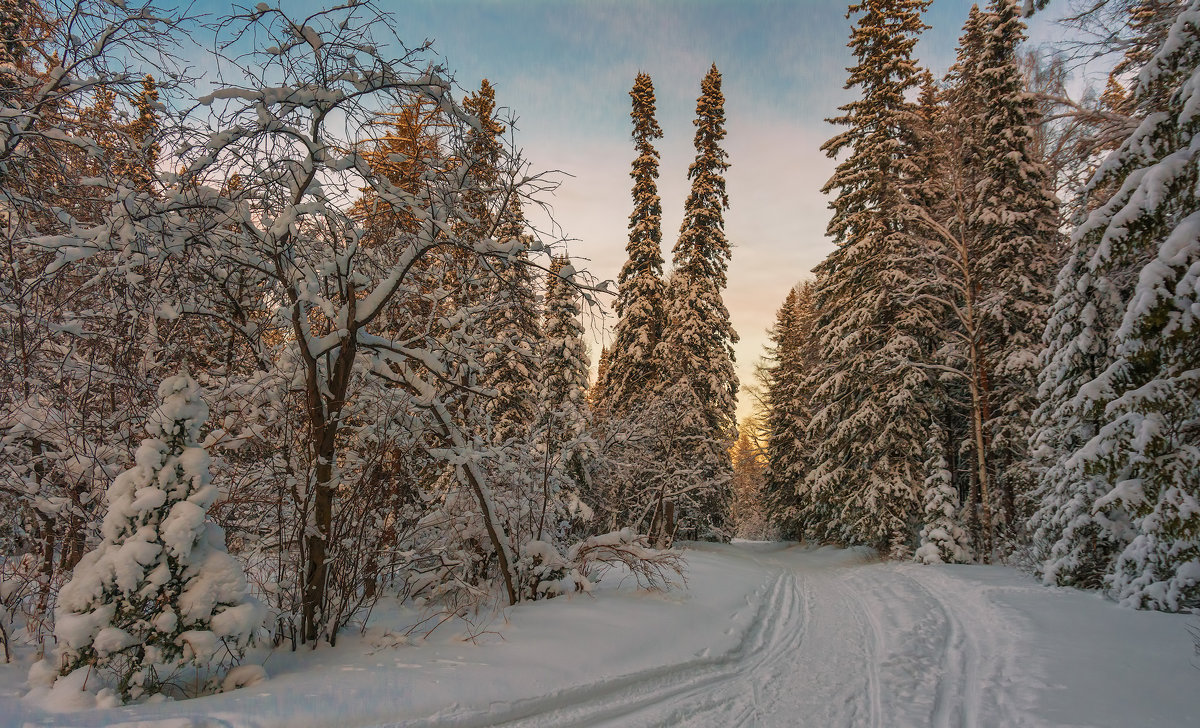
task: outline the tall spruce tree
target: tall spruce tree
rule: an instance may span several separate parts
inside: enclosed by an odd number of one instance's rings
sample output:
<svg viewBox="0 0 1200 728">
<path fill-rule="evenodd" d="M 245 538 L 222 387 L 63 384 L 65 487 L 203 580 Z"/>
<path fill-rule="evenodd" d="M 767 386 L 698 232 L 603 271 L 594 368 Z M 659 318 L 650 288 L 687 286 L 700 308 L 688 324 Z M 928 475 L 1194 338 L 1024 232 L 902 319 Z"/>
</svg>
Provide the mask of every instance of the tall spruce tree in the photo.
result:
<svg viewBox="0 0 1200 728">
<path fill-rule="evenodd" d="M 1012 534 L 1023 526 L 1025 513 L 1017 514 L 1017 502 L 1031 490 L 1028 462 L 1029 417 L 1036 405 L 1036 378 L 1053 277 L 1060 246 L 1058 207 L 1052 174 L 1037 156 L 1036 129 L 1041 117 L 1035 98 L 1026 91 L 1018 57 L 1018 46 L 1025 34 L 1016 0 L 994 0 L 987 15 L 988 29 L 979 76 L 983 112 L 979 125 L 979 148 L 973 157 L 980 162 L 976 198 L 969 224 L 976 228 L 979 246 L 975 279 L 980 285 L 978 304 L 981 328 L 980 349 L 986 367 L 985 426 L 995 489 L 996 527 Z"/>
<path fill-rule="evenodd" d="M 970 509 L 930 507 L 931 483 L 935 491 L 944 486 L 943 502 L 961 502 L 973 493 L 979 469 L 971 466 L 973 414 L 979 404 L 976 372 L 978 356 L 974 303 L 976 292 L 971 276 L 971 258 L 961 222 L 964 218 L 963 195 L 970 169 L 962 163 L 961 151 L 969 146 L 962 130 L 978 100 L 958 94 L 956 85 L 941 92 L 928 72 L 923 78 L 916 111 L 918 150 L 913 162 L 918 170 L 907 192 L 914 215 L 916 244 L 911 296 L 920 299 L 936 327 L 925 333 L 921 348 L 927 353 L 924 365 L 931 376 L 924 396 L 933 421 L 924 467 L 926 501 L 920 545 L 927 546 L 929 533 L 959 533 L 972 521 Z M 978 8 L 973 6 L 968 19 L 962 52 L 975 30 L 982 30 Z M 950 73 L 959 74 L 970 65 L 961 55 Z M 932 562 L 928 555 L 917 554 L 919 560 Z M 938 551 L 944 556 L 956 553 L 951 549 Z M 939 453 L 928 452 L 936 444 Z"/>
<path fill-rule="evenodd" d="M 906 263 L 912 247 L 903 210 L 904 189 L 915 172 L 911 162 L 915 145 L 913 105 L 905 96 L 920 83 L 921 74 L 912 58 L 913 47 L 925 26 L 920 17 L 930 0 L 871 0 L 849 6 L 851 13 L 861 13 L 848 44 L 858 61 L 850 70 L 847 88 L 859 88 L 863 96 L 840 108 L 844 113 L 830 121 L 846 128 L 821 147 L 831 158 L 849 152 L 823 190 L 837 192 L 828 231 L 839 247 L 816 269 L 818 322 L 815 332 L 823 359 L 810 378 L 815 403 L 806 438 L 814 444 L 804 487 L 814 506 L 835 514 L 828 530 L 844 542 L 875 545 L 897 556 L 908 555 L 915 523 L 920 519 L 923 448 L 929 416 L 920 393 L 928 378 L 913 362 L 921 358 L 920 343 L 914 334 L 916 308 L 897 294 L 911 287 Z"/>
<path fill-rule="evenodd" d="M 763 495 L 769 518 L 783 536 L 800 539 L 805 535 L 805 523 L 799 519 L 803 502 L 799 488 L 804 480 L 806 447 L 804 437 L 810 414 L 808 392 L 804 389 L 806 369 L 814 358 L 812 335 L 815 312 L 813 304 L 815 289 L 811 281 L 792 287 L 778 312 L 775 324 L 769 333 L 771 366 L 765 371 L 766 447 L 767 463 Z"/>
<path fill-rule="evenodd" d="M 530 435 L 537 417 L 539 368 L 538 346 L 541 335 L 537 297 L 527 255 L 528 237 L 519 194 L 501 178 L 499 164 L 503 154 L 501 137 L 506 128 L 496 118 L 495 88 L 484 78 L 479 89 L 464 100 L 463 107 L 477 118 L 466 138 L 466 173 L 472 182 L 464 197 L 466 219 L 459 221 L 465 235 L 478 241 L 495 240 L 496 248 L 483 258 L 459 256 L 465 267 L 450 274 L 459 279 L 458 306 L 477 306 L 483 309 L 481 334 L 486 340 L 477 383 L 495 392 L 482 406 L 487 422 L 472 427 L 488 431 L 488 439 L 494 444 Z"/>
<path fill-rule="evenodd" d="M 940 325 L 934 329 L 926 367 L 937 376 L 926 398 L 938 425 L 947 467 L 931 456 L 927 482 L 947 472 L 954 490 L 968 495 L 963 521 L 975 537 L 981 557 L 989 560 L 998 534 L 1013 545 L 1026 515 L 1017 513 L 1018 498 L 1030 494 L 1027 443 L 1034 401 L 1037 360 L 1049 297 L 1049 281 L 1058 246 L 1057 209 L 1049 172 L 1039 158 L 1035 137 L 1039 114 L 1017 64 L 1017 47 L 1024 29 L 1011 2 L 997 0 L 986 14 L 973 5 L 961 37 L 958 58 L 949 75 L 945 107 L 940 106 L 930 83 L 922 91 L 918 108 L 920 148 L 915 160 L 920 174 L 908 193 L 915 231 L 921 241 L 910 280 L 912 299 L 926 301 Z M 956 453 L 970 458 L 969 468 L 954 468 L 948 464 Z M 939 507 L 925 512 L 941 519 Z"/>
<path fill-rule="evenodd" d="M 1050 344 L 1037 439 L 1043 459 L 1039 493 L 1044 503 L 1036 518 L 1044 578 L 1062 583 L 1106 584 L 1116 598 L 1129 605 L 1175 611 L 1200 607 L 1200 452 L 1195 436 L 1200 430 L 1200 349 L 1196 347 L 1200 301 L 1200 216 L 1196 139 L 1200 137 L 1200 0 L 1192 0 L 1176 18 L 1159 51 L 1144 64 L 1133 94 L 1143 122 L 1105 162 L 1090 187 L 1115 191 L 1075 231 L 1072 256 L 1060 276 L 1059 297 L 1047 336 Z M 1104 548 L 1097 554 L 1088 547 L 1097 542 Z"/>
<path fill-rule="evenodd" d="M 528 241 L 525 231 L 525 223 L 518 196 L 512 195 L 496 230 L 496 240 L 504 250 L 489 258 L 490 275 L 486 276 L 482 291 L 486 312 L 484 326 L 488 341 L 483 359 L 480 383 L 496 392 L 484 407 L 491 424 L 492 441 L 498 444 L 516 437 L 527 437 L 537 417 L 541 359 L 539 352 L 542 333 L 533 278 L 526 251 Z"/>
<path fill-rule="evenodd" d="M 730 536 L 728 515 L 732 469 L 729 448 L 736 434 L 735 408 L 738 385 L 732 345 L 738 340 L 722 297 L 730 253 L 729 241 L 725 238 L 723 212 L 729 205 L 723 173 L 728 169 L 727 154 L 719 144 L 725 136 L 725 115 L 720 73 L 714 64 L 702 81 L 695 122 L 695 158 L 688 173 L 692 188 L 685 202 L 684 218 L 674 252 L 666 326 L 660 345 L 659 360 L 664 362 L 666 376 L 658 391 L 676 406 L 678 437 L 688 443 L 686 462 L 679 462 L 680 488 L 690 491 L 696 505 L 680 514 L 681 531 L 693 537 L 726 539 Z"/>
<path fill-rule="evenodd" d="M 632 101 L 633 138 L 638 155 L 632 165 L 634 209 L 629 219 L 628 259 L 620 272 L 616 310 L 618 318 L 611 349 L 613 353 L 606 372 L 605 391 L 605 408 L 614 414 L 625 411 L 657 386 L 660 368 L 655 358 L 655 350 L 662 334 L 665 302 L 661 245 L 661 205 L 657 190 L 659 155 L 652 142 L 663 135 L 655 117 L 655 99 L 652 81 L 647 73 L 639 73 L 630 94 Z"/>
<path fill-rule="evenodd" d="M 984 355 L 983 332 L 979 303 L 981 281 L 978 274 L 979 238 L 976 227 L 970 223 L 982 168 L 980 133 L 983 111 L 981 69 L 988 30 L 988 17 L 973 4 L 960 37 L 956 61 L 947 75 L 947 85 L 936 108 L 928 91 L 922 92 L 921 114 L 923 175 L 929 180 L 913 201 L 924 209 L 922 232 L 929 233 L 924 247 L 934 261 L 931 278 L 924 283 L 925 293 L 942 303 L 943 340 L 932 361 L 952 374 L 938 377 L 934 389 L 934 413 L 945 439 L 943 450 L 952 482 L 965 506 L 960 513 L 964 527 L 980 541 L 983 559 L 991 558 L 991 546 L 981 542 L 992 533 L 990 482 L 992 478 L 986 432 L 990 372 Z M 938 479 L 938 472 L 926 472 L 926 482 Z M 937 511 L 925 510 L 926 515 L 938 518 Z"/>
<path fill-rule="evenodd" d="M 586 485 L 586 448 L 581 441 L 587 429 L 589 408 L 587 398 L 589 359 L 583 338 L 584 328 L 580 318 L 579 293 L 572 281 L 574 269 L 566 255 L 554 259 L 547 283 L 544 332 L 542 343 L 542 370 L 543 382 L 542 407 L 547 419 L 548 444 L 551 456 L 580 488 Z"/>
</svg>

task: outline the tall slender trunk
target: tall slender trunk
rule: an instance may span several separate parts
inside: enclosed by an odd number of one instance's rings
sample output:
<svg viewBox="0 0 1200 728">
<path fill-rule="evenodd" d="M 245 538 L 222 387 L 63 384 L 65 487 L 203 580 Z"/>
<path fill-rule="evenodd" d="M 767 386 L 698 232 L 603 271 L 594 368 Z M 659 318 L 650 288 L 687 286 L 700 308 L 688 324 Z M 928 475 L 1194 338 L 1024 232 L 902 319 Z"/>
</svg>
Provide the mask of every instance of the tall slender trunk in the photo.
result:
<svg viewBox="0 0 1200 728">
<path fill-rule="evenodd" d="M 306 564 L 304 590 L 302 596 L 302 641 L 315 642 L 320 636 L 328 575 L 327 545 L 331 529 L 334 492 L 332 485 L 332 463 L 325 459 L 333 456 L 333 451 L 319 451 L 311 518 L 305 535 Z"/>
<path fill-rule="evenodd" d="M 357 330 L 350 330 L 342 339 L 338 354 L 331 366 L 329 379 L 322 388 L 315 359 L 310 360 L 307 375 L 307 395 L 310 420 L 312 452 L 315 459 L 315 478 L 311 518 L 305 533 L 306 564 L 304 589 L 302 595 L 302 640 L 314 642 L 320 637 L 325 620 L 324 607 L 328 600 L 327 590 L 329 566 L 329 539 L 332 532 L 334 501 L 338 484 L 334 477 L 337 460 L 337 442 L 342 410 L 345 404 L 356 355 Z M 332 632 L 326 636 L 332 641 L 337 636 Z M 349 318 L 353 318 L 354 308 L 351 304 Z M 353 286 L 348 290 L 353 301 Z"/>
<path fill-rule="evenodd" d="M 972 425 L 976 455 L 976 479 L 980 504 L 979 511 L 982 561 L 989 564 L 992 547 L 992 525 L 991 502 L 986 439 L 984 430 L 983 399 L 979 383 L 973 379 L 971 384 L 972 402 Z"/>
<path fill-rule="evenodd" d="M 990 416 L 989 405 L 990 385 L 986 357 L 981 345 L 982 332 L 977 308 L 978 284 L 974 277 L 974 268 L 969 239 L 970 227 L 964 213 L 965 207 L 961 199 L 956 206 L 958 234 L 947 238 L 957 248 L 959 272 L 962 278 L 963 307 L 960 313 L 960 321 L 967 344 L 967 359 L 971 399 L 971 424 L 975 457 L 971 505 L 978 499 L 978 533 L 983 563 L 990 562 L 992 547 L 992 528 L 990 469 L 987 438 L 985 427 Z"/>
<path fill-rule="evenodd" d="M 988 382 L 985 357 L 981 351 L 975 309 L 975 287 L 968 271 L 966 289 L 967 293 L 965 305 L 969 322 L 969 358 L 971 369 L 970 388 L 972 403 L 972 425 L 975 455 L 976 479 L 980 501 L 979 526 L 981 541 L 981 555 L 984 563 L 990 563 L 992 547 L 992 521 L 987 438 L 985 428 L 988 417 Z"/>
</svg>

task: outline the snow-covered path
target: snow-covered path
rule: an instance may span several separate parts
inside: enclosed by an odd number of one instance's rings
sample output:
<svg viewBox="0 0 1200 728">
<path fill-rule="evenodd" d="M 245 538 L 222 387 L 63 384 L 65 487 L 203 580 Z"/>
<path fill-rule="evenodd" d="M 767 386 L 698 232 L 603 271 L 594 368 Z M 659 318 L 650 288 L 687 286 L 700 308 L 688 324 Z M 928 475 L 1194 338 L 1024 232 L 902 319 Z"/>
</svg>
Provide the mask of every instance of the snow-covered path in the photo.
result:
<svg viewBox="0 0 1200 728">
<path fill-rule="evenodd" d="M 1157 665 L 1152 643 L 1142 656 L 1150 658 L 1151 668 L 1140 674 L 1143 681 L 1180 679 L 1178 692 L 1164 704 L 1144 705 L 1136 696 L 1149 697 L 1138 686 L 1126 691 L 1134 699 L 1115 711 L 1104 707 L 1111 688 L 1123 692 L 1115 680 L 1131 665 L 1123 665 L 1124 640 L 1107 635 L 1101 662 L 1074 664 L 1068 671 L 1085 675 L 1086 691 L 1056 695 L 1060 701 L 1040 699 L 1065 689 L 1050 679 L 1072 655 L 1060 653 L 1039 661 L 1036 646 L 1059 640 L 1068 649 L 1087 648 L 1071 642 L 1107 630 L 1081 613 L 1076 634 L 1046 635 L 1028 614 L 1053 609 L 1055 599 L 1082 600 L 1108 616 L 1168 621 L 1183 630 L 1181 618 L 1121 611 L 1091 595 L 1019 583 L 1023 578 L 1007 570 L 872 563 L 843 551 L 783 549 L 776 545 L 742 545 L 739 550 L 699 546 L 770 573 L 769 585 L 746 600 L 755 607 L 754 619 L 735 647 L 715 657 L 707 650 L 689 660 L 567 689 L 556 694 L 403 725 L 472 726 L 865 726 L 999 727 L 1064 725 L 1163 726 L 1200 725 L 1200 702 L 1192 701 L 1189 693 L 1200 686 L 1200 673 L 1190 669 L 1170 676 L 1170 653 Z M 1051 716 L 1058 710 L 1083 720 L 1060 723 Z M 968 577 L 986 577 L 973 585 Z"/>
<path fill-rule="evenodd" d="M 689 590 L 654 596 L 609 583 L 600 595 L 523 605 L 473 641 L 442 631 L 426 642 L 396 645 L 389 632 L 412 614 L 380 607 L 366 635 L 346 635 L 336 648 L 265 656 L 270 681 L 251 688 L 184 702 L 62 713 L 18 699 L 23 665 L 0 666 L 0 727 L 41 725 L 290 728 L 325 727 L 467 728 L 473 726 L 809 726 L 820 728 L 1083 726 L 1146 728 L 1200 725 L 1200 675 L 1187 627 L 1196 617 L 1137 612 L 1117 607 L 1094 594 L 1041 587 L 1015 570 L 993 567 L 930 567 L 873 561 L 863 552 L 769 544 L 701 545 L 689 549 Z"/>
<path fill-rule="evenodd" d="M 502 710 L 448 716 L 436 725 L 588 726 L 597 725 L 814 726 L 1016 726 L 1030 724 L 1020 707 L 1029 698 L 1006 675 L 1018 673 L 1005 635 L 1021 631 L 1011 615 L 998 610 L 984 594 L 967 595 L 939 570 L 903 565 L 847 564 L 846 552 L 740 551 L 724 551 L 726 557 L 748 561 L 772 575 L 769 587 L 755 595 L 756 611 L 752 624 L 735 648 L 716 657 L 706 653 L 686 662 L 574 688 L 552 696 L 515 703 Z"/>
</svg>

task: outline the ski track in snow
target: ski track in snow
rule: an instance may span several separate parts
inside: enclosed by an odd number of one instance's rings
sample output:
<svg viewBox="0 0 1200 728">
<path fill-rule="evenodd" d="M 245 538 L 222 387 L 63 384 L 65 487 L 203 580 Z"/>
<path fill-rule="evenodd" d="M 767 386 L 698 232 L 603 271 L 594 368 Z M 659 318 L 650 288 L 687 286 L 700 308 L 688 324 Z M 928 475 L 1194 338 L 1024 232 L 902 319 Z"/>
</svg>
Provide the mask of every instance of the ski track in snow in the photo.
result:
<svg viewBox="0 0 1200 728">
<path fill-rule="evenodd" d="M 759 666 L 786 650 L 797 648 L 804 635 L 804 610 L 793 607 L 798 593 L 794 574 L 780 572 L 762 589 L 751 627 L 734 650 L 719 656 L 701 654 L 691 661 L 638 672 L 597 683 L 570 688 L 550 695 L 505 705 L 494 704 L 484 711 L 452 714 L 429 721 L 395 724 L 399 726 L 453 726 L 457 728 L 471 728 L 478 726 L 576 726 L 641 724 L 642 719 L 675 704 L 690 713 L 721 709 L 712 696 L 722 685 L 745 675 L 747 666 Z M 734 708 L 749 715 L 728 716 L 719 723 L 730 725 L 753 725 L 756 699 L 747 705 L 741 700 Z M 647 724 L 661 724 L 651 719 Z M 739 685 L 739 691 L 748 686 Z"/>
<path fill-rule="evenodd" d="M 918 566 L 890 564 L 823 565 L 788 555 L 745 551 L 740 554 L 770 575 L 746 605 L 754 616 L 737 647 L 722 655 L 699 654 L 695 659 L 565 689 L 550 695 L 463 712 L 453 709 L 431 719 L 393 724 L 398 728 L 419 726 L 464 728 L 499 725 L 520 728 L 559 726 L 799 726 L 886 728 L 894 725 L 979 728 L 1037 725 L 1017 707 L 1026 703 L 1008 692 L 1020 688 L 1005 677 L 1016 672 L 1004 635 L 1018 629 L 1015 616 L 988 598 L 986 587 L 966 598 L 944 573 Z M 1036 672 L 1036 666 L 1025 664 L 1023 673 Z"/>
</svg>

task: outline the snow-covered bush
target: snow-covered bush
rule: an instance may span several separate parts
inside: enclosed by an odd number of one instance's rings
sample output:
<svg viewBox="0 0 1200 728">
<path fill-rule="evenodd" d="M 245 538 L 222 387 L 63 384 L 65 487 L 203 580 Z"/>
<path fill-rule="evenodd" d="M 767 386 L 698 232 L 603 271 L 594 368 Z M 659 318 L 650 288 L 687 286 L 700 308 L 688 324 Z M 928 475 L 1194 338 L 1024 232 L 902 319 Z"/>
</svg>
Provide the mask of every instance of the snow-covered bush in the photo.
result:
<svg viewBox="0 0 1200 728">
<path fill-rule="evenodd" d="M 52 667 L 63 677 L 82 671 L 126 701 L 161 692 L 168 682 L 190 667 L 202 675 L 239 660 L 261 624 L 261 607 L 247 595 L 243 568 L 226 552 L 223 531 L 205 515 L 218 494 L 209 474 L 209 456 L 197 440 L 208 413 L 197 383 L 185 373 L 165 379 L 159 388 L 160 406 L 149 418 L 146 437 L 135 455 L 136 465 L 115 479 L 107 494 L 108 505 L 99 546 L 82 558 L 69 582 L 59 592 L 55 632 L 59 644 Z M 44 667 L 34 671 L 31 682 L 46 671 Z"/>
<path fill-rule="evenodd" d="M 525 552 L 531 556 L 533 567 L 529 572 L 536 598 L 548 598 L 576 591 L 590 592 L 595 584 L 610 570 L 619 569 L 629 574 L 640 588 L 652 591 L 666 591 L 684 582 L 684 562 L 680 553 L 671 549 L 657 550 L 650 547 L 647 536 L 634 533 L 628 528 L 609 533 L 590 537 L 571 545 L 564 556 L 546 542 L 532 541 L 525 545 Z"/>
</svg>

